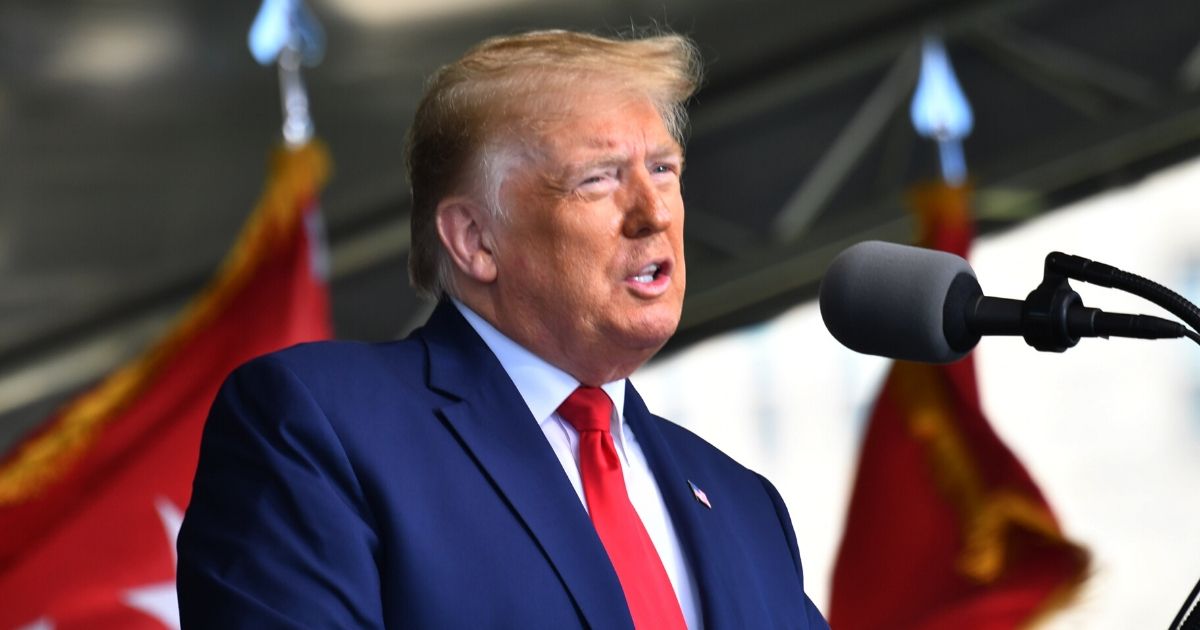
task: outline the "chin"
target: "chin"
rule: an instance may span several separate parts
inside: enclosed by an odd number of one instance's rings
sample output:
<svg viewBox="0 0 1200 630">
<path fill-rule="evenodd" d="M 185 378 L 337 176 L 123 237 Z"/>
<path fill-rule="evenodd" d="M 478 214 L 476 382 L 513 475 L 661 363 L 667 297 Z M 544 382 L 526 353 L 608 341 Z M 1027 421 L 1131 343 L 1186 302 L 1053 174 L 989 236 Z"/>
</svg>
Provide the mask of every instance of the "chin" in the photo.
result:
<svg viewBox="0 0 1200 630">
<path fill-rule="evenodd" d="M 628 347 L 656 351 L 667 342 L 677 329 L 680 317 L 678 309 L 661 309 L 667 312 L 642 313 L 640 317 L 630 318 L 620 332 L 621 336 L 625 338 Z"/>
</svg>

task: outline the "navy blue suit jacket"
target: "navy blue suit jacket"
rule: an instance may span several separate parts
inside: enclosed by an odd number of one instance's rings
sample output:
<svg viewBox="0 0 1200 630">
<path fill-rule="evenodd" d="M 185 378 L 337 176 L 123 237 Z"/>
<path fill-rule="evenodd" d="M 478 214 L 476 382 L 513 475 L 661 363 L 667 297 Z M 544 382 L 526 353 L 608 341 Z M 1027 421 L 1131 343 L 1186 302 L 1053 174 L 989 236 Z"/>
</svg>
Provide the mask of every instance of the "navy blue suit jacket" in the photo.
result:
<svg viewBox="0 0 1200 630">
<path fill-rule="evenodd" d="M 193 494 L 178 541 L 178 587 L 184 628 L 632 628 L 619 582 L 587 514 L 540 429 L 497 359 L 452 305 L 443 302 L 425 326 L 403 341 L 376 345 L 337 342 L 302 345 L 256 359 L 235 371 L 220 390 L 205 428 Z M 624 412 L 659 484 L 697 585 L 706 628 L 827 628 L 824 620 L 806 595 L 795 537 L 784 503 L 772 485 L 688 431 L 652 415 L 630 386 Z M 695 499 L 689 481 L 706 491 L 711 509 Z"/>
</svg>

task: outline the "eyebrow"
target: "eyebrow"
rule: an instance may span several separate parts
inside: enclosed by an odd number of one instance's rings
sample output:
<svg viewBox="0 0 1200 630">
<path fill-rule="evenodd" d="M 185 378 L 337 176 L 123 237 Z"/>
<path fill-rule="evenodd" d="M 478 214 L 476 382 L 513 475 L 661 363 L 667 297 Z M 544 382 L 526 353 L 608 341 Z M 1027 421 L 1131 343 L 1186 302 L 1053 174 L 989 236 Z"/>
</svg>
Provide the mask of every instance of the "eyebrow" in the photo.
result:
<svg viewBox="0 0 1200 630">
<path fill-rule="evenodd" d="M 627 160 L 624 156 L 616 154 L 608 154 L 589 160 L 578 163 L 563 165 L 562 174 L 567 178 L 573 177 L 594 169 L 608 167 L 619 167 L 625 164 Z"/>
<path fill-rule="evenodd" d="M 618 166 L 622 165 L 627 161 L 627 157 L 624 153 L 617 151 L 612 151 L 576 164 L 568 164 L 563 167 L 563 174 L 570 175 L 599 167 Z M 672 142 L 671 144 L 663 144 L 652 147 L 645 153 L 648 160 L 658 160 L 670 158 L 677 158 L 681 163 L 684 159 L 683 150 L 677 143 Z M 613 144 L 597 139 L 587 143 L 589 147 L 594 147 L 600 149 L 609 149 Z"/>
</svg>

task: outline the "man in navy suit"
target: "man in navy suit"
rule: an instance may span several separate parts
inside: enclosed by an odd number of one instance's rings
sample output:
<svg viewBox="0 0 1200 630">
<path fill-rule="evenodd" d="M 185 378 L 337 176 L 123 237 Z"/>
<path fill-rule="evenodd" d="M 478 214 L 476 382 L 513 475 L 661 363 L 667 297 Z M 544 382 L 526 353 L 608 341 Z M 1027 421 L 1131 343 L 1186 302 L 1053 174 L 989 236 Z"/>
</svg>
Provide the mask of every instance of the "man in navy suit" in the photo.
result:
<svg viewBox="0 0 1200 630">
<path fill-rule="evenodd" d="M 699 59 L 687 39 L 671 35 L 624 41 L 553 30 L 487 40 L 432 77 L 407 142 L 413 195 L 411 275 L 415 287 L 440 302 L 427 324 L 402 341 L 386 344 L 323 343 L 298 346 L 251 361 L 231 375 L 216 399 L 205 430 L 194 490 L 178 542 L 180 615 L 185 627 L 468 628 L 827 628 L 806 592 L 791 518 L 772 485 L 684 429 L 651 414 L 626 377 L 664 345 L 678 325 L 685 288 L 681 191 L 683 105 L 698 85 Z M 581 403 L 596 421 L 590 425 L 577 419 Z"/>
</svg>

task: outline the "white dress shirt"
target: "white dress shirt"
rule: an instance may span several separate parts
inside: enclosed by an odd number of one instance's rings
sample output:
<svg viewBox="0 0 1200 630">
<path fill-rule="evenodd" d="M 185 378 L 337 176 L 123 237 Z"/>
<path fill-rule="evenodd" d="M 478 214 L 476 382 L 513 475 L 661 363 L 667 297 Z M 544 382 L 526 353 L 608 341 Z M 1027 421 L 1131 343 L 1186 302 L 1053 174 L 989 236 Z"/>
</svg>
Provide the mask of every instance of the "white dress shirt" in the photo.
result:
<svg viewBox="0 0 1200 630">
<path fill-rule="evenodd" d="M 586 510 L 587 506 L 580 475 L 578 459 L 578 432 L 555 411 L 580 384 L 575 378 L 532 353 L 503 334 L 459 301 L 454 299 L 455 305 L 497 358 L 515 385 L 544 434 Z M 623 411 L 626 381 L 622 379 L 601 386 L 615 404 L 611 430 L 622 467 L 627 492 L 660 557 L 680 604 L 688 628 L 694 630 L 702 627 L 696 583 L 687 565 L 679 540 L 656 481 L 635 436 L 625 421 Z"/>
</svg>

